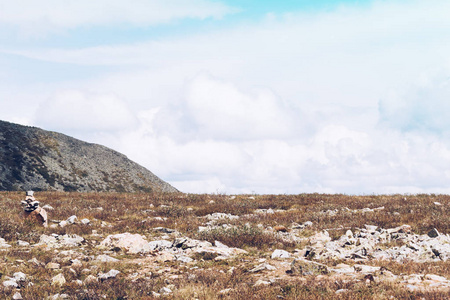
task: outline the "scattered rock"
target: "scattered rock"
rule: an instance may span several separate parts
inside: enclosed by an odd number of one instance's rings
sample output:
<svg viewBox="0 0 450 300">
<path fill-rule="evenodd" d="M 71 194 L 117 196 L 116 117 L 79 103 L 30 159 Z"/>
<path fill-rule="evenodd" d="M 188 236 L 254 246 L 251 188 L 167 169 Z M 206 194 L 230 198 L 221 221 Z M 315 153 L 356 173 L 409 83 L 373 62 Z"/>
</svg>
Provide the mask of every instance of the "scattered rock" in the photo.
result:
<svg viewBox="0 0 450 300">
<path fill-rule="evenodd" d="M 30 243 L 26 242 L 27 241 L 18 240 L 17 242 L 18 246 L 23 247 L 31 246 L 30 245 Z"/>
<path fill-rule="evenodd" d="M 266 270 L 272 271 L 277 269 L 275 267 L 271 265 L 266 263 L 263 263 L 259 265 L 248 271 L 251 273 L 255 273 L 260 272 Z"/>
<path fill-rule="evenodd" d="M 171 289 L 167 287 L 164 287 L 160 289 L 159 292 L 159 293 L 164 295 L 169 294 L 173 293 L 172 292 L 172 291 Z"/>
<path fill-rule="evenodd" d="M 255 287 L 262 286 L 266 286 L 271 285 L 271 282 L 264 280 L 260 279 L 256 281 L 254 285 Z"/>
<path fill-rule="evenodd" d="M 100 273 L 98 274 L 98 278 L 100 281 L 104 281 L 109 279 L 114 278 L 121 272 L 112 268 L 109 272 L 105 273 Z"/>
<path fill-rule="evenodd" d="M 0 238 L 0 249 L 10 248 L 12 246 L 8 244 L 4 238 Z"/>
<path fill-rule="evenodd" d="M 97 282 L 98 282 L 98 278 L 96 276 L 92 275 L 89 275 L 85 278 L 84 283 L 85 284 L 91 284 Z"/>
<path fill-rule="evenodd" d="M 328 274 L 329 272 L 328 267 L 325 265 L 315 262 L 302 259 L 294 259 L 292 263 L 291 262 L 290 270 L 286 271 L 286 273 L 293 275 L 319 275 Z"/>
<path fill-rule="evenodd" d="M 73 215 L 69 217 L 66 221 L 68 224 L 74 224 L 77 220 L 77 216 L 75 215 Z"/>
<path fill-rule="evenodd" d="M 133 234 L 126 232 L 126 233 L 111 235 L 107 236 L 100 244 L 99 247 L 102 248 L 112 249 L 117 247 L 118 248 L 125 250 L 130 253 L 134 254 L 141 253 L 147 253 L 151 251 L 151 247 L 148 242 L 142 235 L 138 234 Z"/>
<path fill-rule="evenodd" d="M 279 258 L 283 259 L 284 258 L 290 258 L 291 256 L 292 255 L 288 252 L 284 250 L 278 249 L 277 249 L 272 253 L 271 257 L 272 259 Z"/>
<path fill-rule="evenodd" d="M 52 278 L 51 284 L 54 285 L 62 286 L 63 285 L 66 283 L 66 280 L 63 274 L 61 273 L 57 275 Z"/>
<path fill-rule="evenodd" d="M 48 211 L 53 211 L 54 209 L 51 205 L 47 204 L 43 206 L 42 207 L 42 208 Z"/>
<path fill-rule="evenodd" d="M 60 264 L 52 262 L 50 262 L 44 267 L 47 269 L 60 269 Z"/>
<path fill-rule="evenodd" d="M 15 280 L 11 279 L 10 279 L 5 281 L 4 280 L 3 285 L 4 287 L 9 288 L 7 287 L 18 288 L 19 286 L 18 284 Z"/>
</svg>

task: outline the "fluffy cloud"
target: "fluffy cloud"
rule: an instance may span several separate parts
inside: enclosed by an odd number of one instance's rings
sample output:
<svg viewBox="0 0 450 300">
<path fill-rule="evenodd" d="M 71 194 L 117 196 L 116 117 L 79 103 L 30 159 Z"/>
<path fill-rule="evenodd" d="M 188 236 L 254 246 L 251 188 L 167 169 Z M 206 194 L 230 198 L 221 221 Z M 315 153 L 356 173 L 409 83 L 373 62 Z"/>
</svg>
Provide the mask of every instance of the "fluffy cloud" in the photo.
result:
<svg viewBox="0 0 450 300">
<path fill-rule="evenodd" d="M 204 19 L 210 17 L 219 18 L 236 10 L 221 3 L 207 0 L 192 0 L 188 1 L 178 0 L 98 0 L 94 1 L 78 0 L 68 0 L 64 1 L 52 0 L 43 0 L 38 2 L 30 0 L 11 1 L 0 0 L 0 23 L 19 27 L 23 33 L 33 35 L 80 27 L 99 26 L 110 26 L 120 24 L 125 24 L 139 27 L 165 23 L 178 19 L 189 18 Z"/>
<path fill-rule="evenodd" d="M 269 90 L 257 90 L 251 94 L 243 92 L 228 82 L 218 80 L 204 74 L 196 77 L 188 86 L 186 97 L 184 114 L 186 114 L 188 120 L 194 124 L 196 133 L 206 138 L 227 140 L 240 139 L 263 139 L 272 138 L 283 139 L 292 136 L 295 132 L 295 114 L 291 108 Z"/>
<path fill-rule="evenodd" d="M 58 93 L 41 104 L 38 109 L 35 123 L 47 129 L 57 129 L 68 132 L 113 131 L 130 129 L 137 124 L 135 116 L 129 109 L 126 103 L 120 99 L 112 95 L 92 94 L 74 90 L 70 90 Z"/>
</svg>

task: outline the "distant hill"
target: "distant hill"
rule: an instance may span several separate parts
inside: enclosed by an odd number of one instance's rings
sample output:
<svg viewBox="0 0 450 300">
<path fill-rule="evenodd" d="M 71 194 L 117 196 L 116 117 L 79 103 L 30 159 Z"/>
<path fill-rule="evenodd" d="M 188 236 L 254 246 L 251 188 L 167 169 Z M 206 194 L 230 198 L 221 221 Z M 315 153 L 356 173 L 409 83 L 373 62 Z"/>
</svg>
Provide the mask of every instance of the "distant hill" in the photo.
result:
<svg viewBox="0 0 450 300">
<path fill-rule="evenodd" d="M 125 155 L 103 146 L 82 141 L 57 132 L 46 131 L 38 128 L 26 126 L 0 121 L 0 190 L 48 190 L 90 192 L 149 192 L 153 191 L 172 192 L 177 192 L 176 189 L 156 176 L 147 169 L 128 159 Z"/>
</svg>

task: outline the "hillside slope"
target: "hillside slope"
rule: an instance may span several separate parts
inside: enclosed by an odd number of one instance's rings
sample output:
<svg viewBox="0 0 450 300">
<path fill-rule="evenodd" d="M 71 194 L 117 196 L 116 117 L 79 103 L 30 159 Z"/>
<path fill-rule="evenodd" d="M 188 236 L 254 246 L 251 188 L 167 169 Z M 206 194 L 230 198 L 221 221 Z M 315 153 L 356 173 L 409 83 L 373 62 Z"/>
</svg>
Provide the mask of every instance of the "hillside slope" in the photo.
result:
<svg viewBox="0 0 450 300">
<path fill-rule="evenodd" d="M 122 154 L 106 147 L 81 141 L 63 134 L 26 126 L 0 121 L 0 190 L 50 190 L 88 192 L 94 191 L 99 192 L 109 191 L 114 192 L 148 192 L 153 191 L 176 192 L 176 189 L 156 176 L 152 172 L 132 161 Z"/>
</svg>

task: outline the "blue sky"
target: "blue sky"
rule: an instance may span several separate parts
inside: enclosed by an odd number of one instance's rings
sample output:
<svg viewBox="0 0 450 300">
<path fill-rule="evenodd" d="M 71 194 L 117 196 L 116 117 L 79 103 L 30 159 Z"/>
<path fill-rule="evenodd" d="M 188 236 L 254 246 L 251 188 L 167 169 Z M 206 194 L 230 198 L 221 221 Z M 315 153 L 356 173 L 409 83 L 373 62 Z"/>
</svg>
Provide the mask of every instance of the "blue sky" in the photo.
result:
<svg viewBox="0 0 450 300">
<path fill-rule="evenodd" d="M 444 0 L 344 1 L 315 1 L 107 0 L 89 1 L 25 0 L 21 2 L 0 0 L 0 119 L 62 132 L 87 141 L 103 144 L 122 152 L 183 191 L 190 192 L 255 193 L 288 193 L 319 192 L 361 194 L 384 193 L 449 193 L 450 142 L 446 139 L 450 130 L 450 37 L 449 2 Z"/>
</svg>

